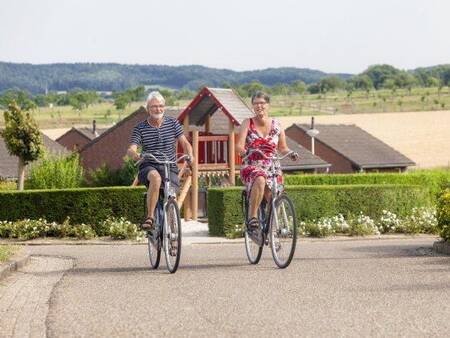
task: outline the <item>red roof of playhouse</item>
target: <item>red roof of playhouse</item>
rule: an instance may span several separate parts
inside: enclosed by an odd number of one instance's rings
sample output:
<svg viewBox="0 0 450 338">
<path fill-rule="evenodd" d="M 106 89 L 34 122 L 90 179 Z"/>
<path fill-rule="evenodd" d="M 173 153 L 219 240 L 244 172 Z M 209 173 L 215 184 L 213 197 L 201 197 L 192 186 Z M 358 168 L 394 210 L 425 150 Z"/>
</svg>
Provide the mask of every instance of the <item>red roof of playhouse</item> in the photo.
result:
<svg viewBox="0 0 450 338">
<path fill-rule="evenodd" d="M 207 116 L 212 115 L 218 110 L 221 110 L 235 126 L 239 126 L 243 121 L 245 119 L 253 116 L 252 110 L 250 109 L 242 99 L 233 89 L 204 87 L 181 113 L 177 119 L 182 123 L 187 113 L 189 116 L 189 124 L 199 126 L 204 124 Z"/>
</svg>

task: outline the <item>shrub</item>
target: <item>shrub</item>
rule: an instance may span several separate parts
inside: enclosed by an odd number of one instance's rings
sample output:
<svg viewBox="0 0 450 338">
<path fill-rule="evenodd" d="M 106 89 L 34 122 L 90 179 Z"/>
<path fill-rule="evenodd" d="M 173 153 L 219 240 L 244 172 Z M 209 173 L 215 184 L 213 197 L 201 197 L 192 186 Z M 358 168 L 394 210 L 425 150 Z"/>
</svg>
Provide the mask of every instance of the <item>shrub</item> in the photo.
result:
<svg viewBox="0 0 450 338">
<path fill-rule="evenodd" d="M 450 241 L 450 187 L 442 192 L 439 198 L 437 209 L 438 230 L 441 237 L 446 241 Z"/>
<path fill-rule="evenodd" d="M 89 172 L 88 178 L 85 180 L 86 185 L 93 187 L 121 186 L 130 186 L 138 172 L 138 168 L 134 165 L 134 161 L 130 157 L 125 157 L 123 166 L 119 169 L 115 170 L 110 168 L 105 164 L 101 166 L 97 169 L 93 171 Z"/>
<path fill-rule="evenodd" d="M 438 195 L 445 186 L 450 185 L 450 170 L 437 169 L 435 170 L 419 170 L 406 173 L 368 173 L 346 174 L 332 174 L 310 175 L 285 175 L 285 185 L 331 185 L 380 184 L 420 185 L 426 188 L 430 195 L 434 204 Z"/>
<path fill-rule="evenodd" d="M 383 210 L 381 216 L 377 225 L 379 230 L 381 233 L 398 232 L 400 229 L 401 224 L 401 220 L 398 218 L 396 214 L 387 210 Z"/>
<path fill-rule="evenodd" d="M 90 224 L 95 225 L 112 216 L 119 217 L 124 217 L 132 222 L 137 223 L 141 220 L 144 213 L 143 192 L 144 194 L 144 188 L 118 187 L 111 187 L 107 188 L 87 188 L 52 190 L 10 191 L 0 191 L 0 220 L 6 220 L 13 221 L 25 218 L 35 219 L 44 218 L 50 222 L 62 223 L 68 216 L 73 224 Z"/>
<path fill-rule="evenodd" d="M 352 236 L 378 235 L 381 233 L 379 231 L 375 224 L 374 220 L 367 216 L 361 213 L 359 215 L 350 222 L 349 234 Z"/>
<path fill-rule="evenodd" d="M 310 221 L 319 220 L 325 217 L 331 218 L 340 214 L 339 219 L 348 219 L 358 216 L 361 212 L 375 220 L 380 218 L 383 210 L 390 210 L 400 217 L 406 217 L 414 207 L 430 205 L 430 196 L 425 188 L 417 186 L 393 185 L 352 185 L 330 186 L 322 185 L 318 186 L 287 186 L 286 190 L 296 209 L 298 224 L 304 221 L 308 231 L 317 233 L 318 230 L 311 228 Z M 241 201 L 241 188 L 233 187 L 231 188 L 216 188 L 208 190 L 208 221 L 210 234 L 221 236 L 232 231 L 236 224 L 243 224 Z"/>
<path fill-rule="evenodd" d="M 25 185 L 27 189 L 52 189 L 77 188 L 81 186 L 83 181 L 83 169 L 79 162 L 79 157 L 77 153 L 70 156 L 48 156 L 31 167 L 30 176 Z"/>
<path fill-rule="evenodd" d="M 130 222 L 121 216 L 120 218 L 109 218 L 103 222 L 105 227 L 109 225 L 109 232 L 110 236 L 114 239 L 129 239 L 136 240 L 144 238 L 144 232 L 138 229 L 137 225 Z"/>
<path fill-rule="evenodd" d="M 409 216 L 404 219 L 400 226 L 402 228 L 402 232 L 414 234 L 421 233 L 425 233 L 434 234 L 438 232 L 437 225 L 436 210 L 432 208 L 420 207 L 422 208 L 414 208 Z"/>
</svg>

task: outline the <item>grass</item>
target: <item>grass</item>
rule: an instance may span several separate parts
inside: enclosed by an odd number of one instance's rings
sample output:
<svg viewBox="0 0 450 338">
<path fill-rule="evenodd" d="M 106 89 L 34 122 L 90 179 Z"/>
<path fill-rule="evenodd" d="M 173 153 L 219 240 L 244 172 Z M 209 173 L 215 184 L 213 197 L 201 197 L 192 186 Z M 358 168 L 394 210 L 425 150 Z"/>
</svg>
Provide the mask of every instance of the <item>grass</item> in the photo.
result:
<svg viewBox="0 0 450 338">
<path fill-rule="evenodd" d="M 389 90 L 385 89 L 367 92 L 363 91 L 355 91 L 350 94 L 344 90 L 331 93 L 323 94 L 285 95 L 272 96 L 271 109 L 271 116 L 300 116 L 366 113 L 395 112 L 404 112 L 450 110 L 450 91 L 449 87 L 443 87 L 440 92 L 436 86 L 435 88 L 414 88 L 410 91 L 406 89 Z M 110 125 L 116 123 L 140 107 L 144 102 L 132 103 L 123 110 L 118 110 L 114 107 L 112 102 L 98 103 L 78 112 L 69 106 L 48 108 L 39 108 L 31 113 L 41 128 L 67 128 L 73 125 L 90 124 L 95 119 L 99 125 Z M 183 108 L 190 102 L 188 99 L 177 102 L 178 107 Z M 3 114 L 0 115 L 0 126 L 4 125 Z M 250 105 L 250 98 L 243 98 L 246 102 Z"/>
<path fill-rule="evenodd" d="M 0 245 L 0 263 L 7 261 L 17 250 L 18 249 L 16 246 L 6 245 Z"/>
</svg>

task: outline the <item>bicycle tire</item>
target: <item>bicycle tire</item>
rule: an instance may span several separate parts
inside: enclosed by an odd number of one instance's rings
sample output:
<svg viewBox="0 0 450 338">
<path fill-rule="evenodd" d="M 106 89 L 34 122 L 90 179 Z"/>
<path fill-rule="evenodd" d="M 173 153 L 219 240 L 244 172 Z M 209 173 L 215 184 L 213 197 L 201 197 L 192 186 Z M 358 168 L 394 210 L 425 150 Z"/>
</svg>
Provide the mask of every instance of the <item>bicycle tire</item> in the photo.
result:
<svg viewBox="0 0 450 338">
<path fill-rule="evenodd" d="M 152 269 L 158 269 L 160 263 L 161 251 L 161 242 L 159 236 L 157 238 L 155 243 L 153 243 L 150 237 L 152 235 L 148 234 L 147 237 L 148 252 L 149 256 L 150 265 Z"/>
<path fill-rule="evenodd" d="M 270 220 L 269 235 L 272 255 L 276 265 L 280 268 L 286 268 L 291 262 L 295 252 L 297 237 L 297 232 L 296 215 L 294 205 L 287 195 L 283 194 L 275 198 L 275 210 L 273 210 Z M 278 224 L 275 224 L 275 216 L 277 214 Z M 282 253 L 286 253 L 283 256 Z"/>
<path fill-rule="evenodd" d="M 259 245 L 252 240 L 249 235 L 246 228 L 244 233 L 245 241 L 245 248 L 247 257 L 250 264 L 258 264 L 262 255 L 263 245 Z M 248 210 L 248 202 L 245 190 L 242 195 L 242 204 L 243 208 L 244 220 L 248 219 L 247 218 Z M 260 218 L 261 211 L 258 208 L 258 214 L 259 212 L 258 218 Z"/>
<path fill-rule="evenodd" d="M 181 237 L 182 239 L 180 214 L 178 206 L 175 200 L 172 197 L 168 202 L 164 211 L 167 224 L 163 229 L 163 242 L 164 250 L 166 261 L 167 268 L 170 273 L 175 273 L 178 268 L 179 263 L 181 255 Z"/>
</svg>

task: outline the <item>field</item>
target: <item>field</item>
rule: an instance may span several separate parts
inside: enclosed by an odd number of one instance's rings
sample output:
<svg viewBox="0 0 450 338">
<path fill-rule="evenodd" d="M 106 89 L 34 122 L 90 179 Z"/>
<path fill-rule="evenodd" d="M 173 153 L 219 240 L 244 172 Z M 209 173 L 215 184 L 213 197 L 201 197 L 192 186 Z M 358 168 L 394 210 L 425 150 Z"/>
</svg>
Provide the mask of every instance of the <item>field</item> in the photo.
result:
<svg viewBox="0 0 450 338">
<path fill-rule="evenodd" d="M 436 88 L 414 88 L 410 91 L 405 89 L 391 90 L 380 90 L 367 92 L 363 91 L 356 91 L 350 94 L 345 91 L 325 94 L 281 95 L 272 97 L 271 112 L 272 116 L 294 116 L 351 114 L 390 112 L 407 112 L 444 110 L 450 108 L 450 90 L 447 86 L 440 89 Z M 101 125 L 113 125 L 137 109 L 144 102 L 135 102 L 129 105 L 123 110 L 117 110 L 110 101 L 92 105 L 85 109 L 78 111 L 69 106 L 48 108 L 39 108 L 31 112 L 41 128 L 68 128 L 74 125 L 90 125 L 94 119 Z M 177 106 L 181 109 L 187 105 L 189 101 L 177 101 Z M 3 114 L 0 114 L 0 127 L 3 123 Z M 245 98 L 246 103 L 250 103 L 250 98 Z"/>
<path fill-rule="evenodd" d="M 330 116 L 317 116 L 315 119 L 316 124 L 355 124 L 386 143 L 416 162 L 417 168 L 445 167 L 450 168 L 450 110 L 444 111 L 412 112 L 392 113 L 350 114 L 343 114 Z M 293 123 L 310 123 L 312 117 L 300 116 L 295 117 L 281 117 L 280 119 L 284 128 L 288 127 Z"/>
</svg>

